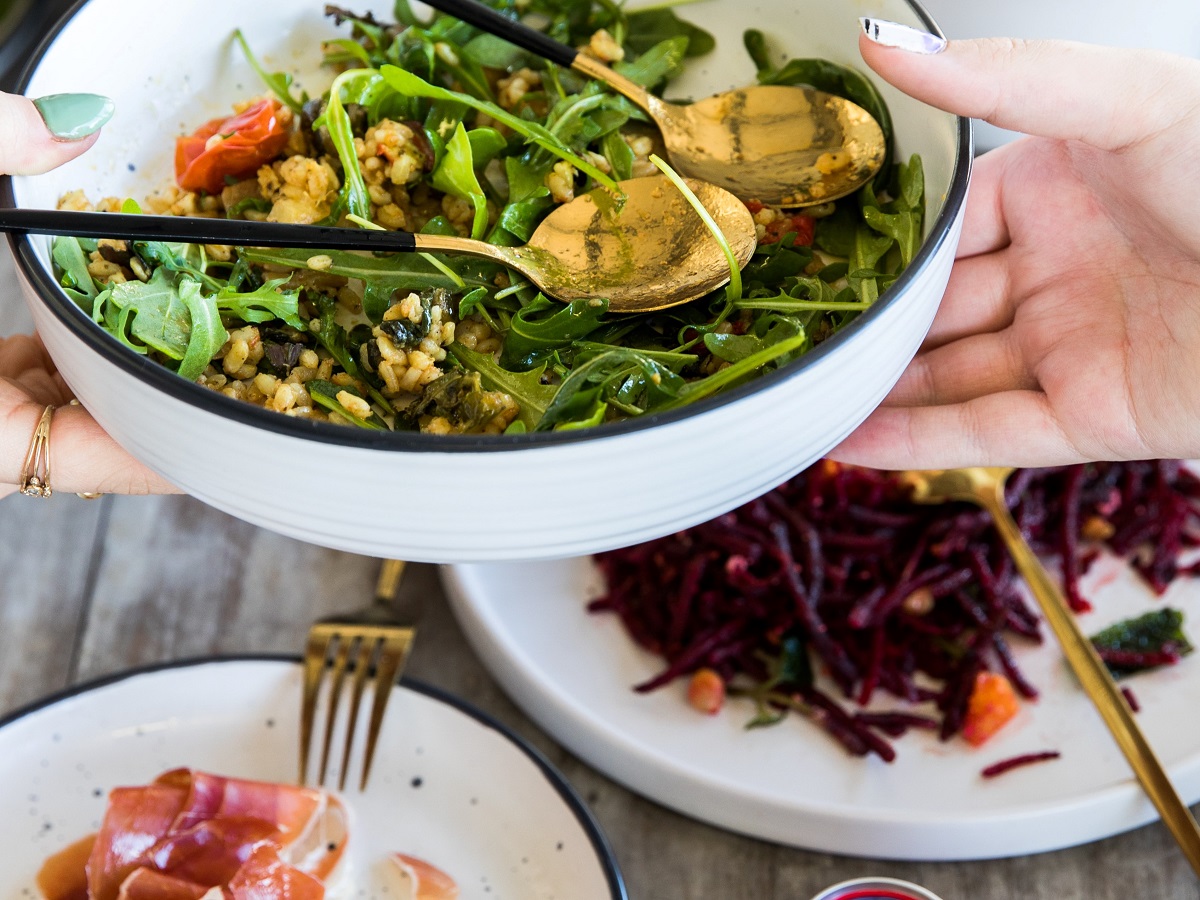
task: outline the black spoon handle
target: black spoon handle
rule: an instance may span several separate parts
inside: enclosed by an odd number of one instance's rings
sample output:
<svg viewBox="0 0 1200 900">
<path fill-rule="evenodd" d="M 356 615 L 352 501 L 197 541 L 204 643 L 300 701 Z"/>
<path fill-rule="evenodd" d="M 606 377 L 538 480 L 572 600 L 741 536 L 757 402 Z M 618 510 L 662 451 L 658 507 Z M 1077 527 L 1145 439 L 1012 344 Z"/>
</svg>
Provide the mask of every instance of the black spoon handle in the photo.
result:
<svg viewBox="0 0 1200 900">
<path fill-rule="evenodd" d="M 411 233 L 337 227 L 209 218 L 26 209 L 0 209 L 0 231 L 122 240 L 151 241 L 323 250 L 331 249 L 385 252 L 412 252 L 417 250 L 417 237 Z"/>
<path fill-rule="evenodd" d="M 540 32 L 506 16 L 475 0 L 424 0 L 428 5 L 468 23 L 486 32 L 502 38 L 523 49 L 564 67 L 572 67 L 578 54 L 577 50 L 552 39 Z"/>
</svg>

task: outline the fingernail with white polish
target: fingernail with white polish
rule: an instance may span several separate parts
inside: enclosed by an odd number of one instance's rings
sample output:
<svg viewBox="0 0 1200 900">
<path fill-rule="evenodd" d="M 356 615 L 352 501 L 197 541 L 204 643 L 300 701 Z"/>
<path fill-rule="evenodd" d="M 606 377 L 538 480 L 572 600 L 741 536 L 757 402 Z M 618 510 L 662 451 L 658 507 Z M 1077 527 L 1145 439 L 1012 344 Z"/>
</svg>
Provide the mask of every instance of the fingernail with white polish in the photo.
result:
<svg viewBox="0 0 1200 900">
<path fill-rule="evenodd" d="M 944 38 L 928 32 L 888 20 L 866 17 L 861 17 L 860 22 L 867 37 L 874 42 L 884 46 L 922 54 L 936 54 L 945 49 L 947 42 Z"/>
</svg>

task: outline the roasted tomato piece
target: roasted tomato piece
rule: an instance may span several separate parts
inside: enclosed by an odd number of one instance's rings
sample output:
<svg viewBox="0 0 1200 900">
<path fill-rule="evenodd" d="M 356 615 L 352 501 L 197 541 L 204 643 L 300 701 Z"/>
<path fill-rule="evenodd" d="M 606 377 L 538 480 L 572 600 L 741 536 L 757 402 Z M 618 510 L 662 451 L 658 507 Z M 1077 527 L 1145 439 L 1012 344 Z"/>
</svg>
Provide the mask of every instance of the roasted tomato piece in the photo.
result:
<svg viewBox="0 0 1200 900">
<path fill-rule="evenodd" d="M 282 118 L 280 104 L 270 99 L 263 99 L 233 117 L 210 120 L 192 135 L 177 139 L 175 162 L 177 183 L 184 190 L 217 194 L 225 187 L 227 178 L 241 180 L 254 174 L 258 168 L 276 158 L 286 148 L 290 135 L 289 123 Z"/>
</svg>

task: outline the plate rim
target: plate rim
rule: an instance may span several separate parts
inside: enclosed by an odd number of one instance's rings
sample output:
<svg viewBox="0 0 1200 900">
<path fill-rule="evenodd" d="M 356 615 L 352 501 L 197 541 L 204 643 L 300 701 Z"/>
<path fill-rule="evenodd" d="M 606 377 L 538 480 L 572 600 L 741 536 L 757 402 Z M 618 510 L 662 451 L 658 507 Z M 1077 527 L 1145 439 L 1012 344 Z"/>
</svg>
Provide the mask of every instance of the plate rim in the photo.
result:
<svg viewBox="0 0 1200 900">
<path fill-rule="evenodd" d="M 629 900 L 627 888 L 612 846 L 591 810 L 563 773 L 535 746 L 495 717 L 445 689 L 416 678 L 403 676 L 393 685 L 393 689 L 402 687 L 447 706 L 471 718 L 484 727 L 496 732 L 525 754 L 554 789 L 579 823 L 590 843 L 600 865 L 612 900 Z M 0 731 L 22 720 L 71 699 L 136 678 L 168 671 L 231 663 L 276 663 L 300 666 L 302 662 L 300 655 L 276 653 L 195 656 L 134 666 L 68 686 L 30 702 L 0 716 Z"/>
</svg>

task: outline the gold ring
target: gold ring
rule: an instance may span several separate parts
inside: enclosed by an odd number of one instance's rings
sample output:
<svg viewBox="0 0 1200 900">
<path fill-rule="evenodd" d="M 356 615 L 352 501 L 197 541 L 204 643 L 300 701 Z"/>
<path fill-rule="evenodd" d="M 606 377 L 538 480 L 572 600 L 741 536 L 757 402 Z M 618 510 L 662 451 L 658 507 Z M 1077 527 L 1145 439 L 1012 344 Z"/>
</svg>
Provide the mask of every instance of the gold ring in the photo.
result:
<svg viewBox="0 0 1200 900">
<path fill-rule="evenodd" d="M 26 496 L 41 498 L 50 498 L 53 493 L 50 483 L 50 428 L 55 406 L 49 405 L 44 410 L 34 433 L 22 467 L 20 487 L 20 492 Z"/>
</svg>

